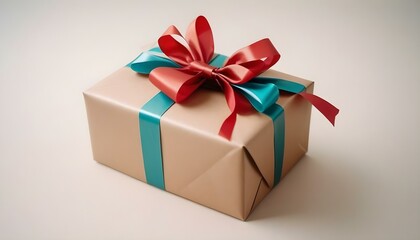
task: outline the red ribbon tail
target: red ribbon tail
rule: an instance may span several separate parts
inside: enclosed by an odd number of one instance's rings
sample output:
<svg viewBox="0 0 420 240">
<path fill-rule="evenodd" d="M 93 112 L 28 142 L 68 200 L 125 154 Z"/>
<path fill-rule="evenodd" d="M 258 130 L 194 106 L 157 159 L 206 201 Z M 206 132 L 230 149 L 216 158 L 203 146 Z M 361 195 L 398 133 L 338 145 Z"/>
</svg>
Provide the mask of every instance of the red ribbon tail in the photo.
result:
<svg viewBox="0 0 420 240">
<path fill-rule="evenodd" d="M 231 136 L 236 122 L 237 116 L 237 115 L 236 111 L 233 111 L 224 121 L 219 131 L 219 135 L 229 140 L 231 139 Z"/>
<path fill-rule="evenodd" d="M 314 106 L 330 121 L 333 126 L 335 125 L 335 118 L 338 113 L 339 113 L 339 109 L 337 108 L 327 101 L 315 95 L 309 93 L 303 92 L 299 93 L 299 95 L 300 95 L 308 101 Z"/>
</svg>

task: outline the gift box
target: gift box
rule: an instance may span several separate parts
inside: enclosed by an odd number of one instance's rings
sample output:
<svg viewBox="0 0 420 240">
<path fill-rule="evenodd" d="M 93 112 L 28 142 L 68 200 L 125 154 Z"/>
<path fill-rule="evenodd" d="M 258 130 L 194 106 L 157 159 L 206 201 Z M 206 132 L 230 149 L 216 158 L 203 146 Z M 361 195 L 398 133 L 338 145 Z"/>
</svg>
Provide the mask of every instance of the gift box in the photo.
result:
<svg viewBox="0 0 420 240">
<path fill-rule="evenodd" d="M 313 82 L 272 70 L 267 70 L 258 76 L 260 80 L 278 79 L 289 85 L 295 84 L 302 87 L 299 94 L 285 92 L 275 99 L 275 103 L 265 109 L 238 113 L 236 121 L 230 128 L 231 133 L 226 135 L 220 134 L 221 123 L 226 122 L 226 117 L 232 115 L 232 109 L 226 102 L 226 93 L 214 87 L 199 87 L 179 104 L 150 81 L 153 77 L 133 71 L 138 60 L 144 59 L 144 55 L 115 72 L 84 92 L 84 96 L 89 124 L 93 156 L 96 161 L 151 185 L 239 219 L 245 220 L 252 211 L 292 168 L 307 151 L 311 110 L 311 105 L 303 96 L 312 96 Z M 212 54 L 210 63 L 219 64 L 221 55 Z M 168 59 L 157 54 L 163 61 Z M 172 64 L 166 63 L 162 64 L 167 67 Z M 158 52 L 155 47 L 151 52 Z"/>
</svg>

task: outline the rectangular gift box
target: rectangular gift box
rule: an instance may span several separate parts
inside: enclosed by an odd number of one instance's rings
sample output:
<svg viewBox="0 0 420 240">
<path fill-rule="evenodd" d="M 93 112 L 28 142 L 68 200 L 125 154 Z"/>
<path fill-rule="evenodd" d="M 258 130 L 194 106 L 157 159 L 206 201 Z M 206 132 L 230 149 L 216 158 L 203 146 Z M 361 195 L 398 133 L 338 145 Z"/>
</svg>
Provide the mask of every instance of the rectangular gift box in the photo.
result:
<svg viewBox="0 0 420 240">
<path fill-rule="evenodd" d="M 274 133 L 273 120 L 265 114 L 256 112 L 246 115 L 239 115 L 230 141 L 219 136 L 218 132 L 222 122 L 230 113 L 222 91 L 201 88 L 182 104 L 175 104 L 160 118 L 161 147 L 165 190 L 200 204 L 240 219 L 244 221 L 275 185 L 274 160 L 274 142 Z M 149 82 L 147 75 L 138 74 L 125 66 L 84 92 L 94 160 L 146 183 L 146 178 L 140 133 L 142 129 L 139 125 L 139 113 L 144 104 L 161 91 Z M 284 177 L 297 162 L 307 151 L 311 109 L 311 105 L 300 96 L 282 93 L 277 103 L 284 108 L 285 131 L 284 136 L 284 153 L 280 177 Z M 269 70 L 262 75 L 284 79 L 304 85 L 309 93 L 313 93 L 313 82 L 275 71 Z"/>
</svg>

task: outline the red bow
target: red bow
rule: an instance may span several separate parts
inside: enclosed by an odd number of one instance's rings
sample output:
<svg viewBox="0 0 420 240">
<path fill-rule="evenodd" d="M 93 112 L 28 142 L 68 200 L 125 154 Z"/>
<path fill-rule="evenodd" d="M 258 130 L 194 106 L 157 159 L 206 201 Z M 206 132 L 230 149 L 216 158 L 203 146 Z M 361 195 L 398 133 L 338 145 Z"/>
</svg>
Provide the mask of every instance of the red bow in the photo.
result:
<svg viewBox="0 0 420 240">
<path fill-rule="evenodd" d="M 279 60 L 280 55 L 275 48 L 269 39 L 263 39 L 237 51 L 232 56 L 228 58 L 224 66 L 220 68 L 216 68 L 208 64 L 212 59 L 214 55 L 214 46 L 212 30 L 206 18 L 200 15 L 188 28 L 185 39 L 180 33 L 176 27 L 172 26 L 159 38 L 158 43 L 161 50 L 166 55 L 172 60 L 181 66 L 181 68 L 160 67 L 155 69 L 151 72 L 149 77 L 152 83 L 156 86 L 169 97 L 178 103 L 186 99 L 207 80 L 214 80 L 223 90 L 231 113 L 224 121 L 218 134 L 226 138 L 230 139 L 236 120 L 237 113 L 241 113 L 253 108 L 242 94 L 234 90 L 231 84 L 242 84 L 247 82 L 267 70 Z"/>
</svg>

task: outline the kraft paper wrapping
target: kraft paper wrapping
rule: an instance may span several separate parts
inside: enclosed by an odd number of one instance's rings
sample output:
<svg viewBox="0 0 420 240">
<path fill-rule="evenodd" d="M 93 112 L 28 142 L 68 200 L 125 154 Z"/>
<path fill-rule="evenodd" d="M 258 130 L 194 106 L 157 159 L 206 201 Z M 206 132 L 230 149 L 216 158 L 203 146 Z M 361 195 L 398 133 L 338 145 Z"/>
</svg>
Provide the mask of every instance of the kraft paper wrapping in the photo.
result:
<svg viewBox="0 0 420 240">
<path fill-rule="evenodd" d="M 175 104 L 161 117 L 161 138 L 165 186 L 167 191 L 242 220 L 246 219 L 252 211 L 272 189 L 274 178 L 274 140 L 273 124 L 270 117 L 257 112 L 247 115 L 239 115 L 232 137 L 230 141 L 218 135 L 219 127 L 229 112 L 223 93 L 213 90 L 201 89 L 181 104 Z M 150 83 L 147 76 L 136 73 L 128 67 L 124 67 L 84 92 L 90 131 L 93 154 L 96 161 L 142 181 L 146 181 L 143 162 L 138 118 L 140 109 L 146 102 L 160 91 Z M 282 93 L 278 102 L 285 110 L 285 140 L 282 176 L 283 178 L 302 156 L 307 152 L 311 105 L 298 95 Z M 309 93 L 313 93 L 313 82 L 270 70 L 263 75 L 289 80 L 303 84 Z"/>
</svg>

